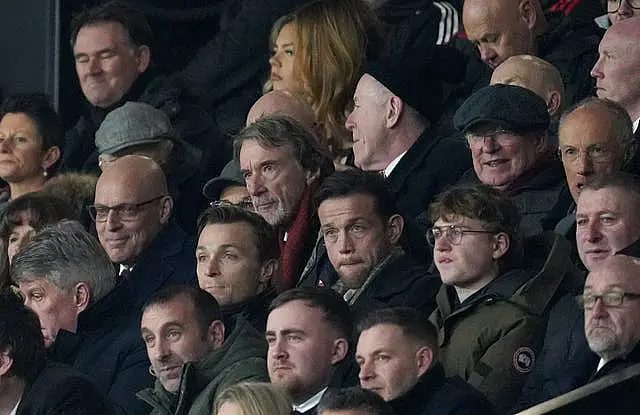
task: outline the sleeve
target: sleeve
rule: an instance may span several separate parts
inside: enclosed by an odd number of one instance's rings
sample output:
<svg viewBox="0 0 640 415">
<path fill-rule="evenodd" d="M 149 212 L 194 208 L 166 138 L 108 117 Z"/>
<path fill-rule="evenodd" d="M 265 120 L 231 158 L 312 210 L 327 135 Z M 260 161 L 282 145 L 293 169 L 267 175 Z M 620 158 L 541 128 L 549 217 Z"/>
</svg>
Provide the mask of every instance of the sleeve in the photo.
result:
<svg viewBox="0 0 640 415">
<path fill-rule="evenodd" d="M 128 353 L 120 365 L 119 369 L 110 389 L 108 394 L 112 401 L 116 406 L 116 413 L 119 415 L 130 415 L 137 414 L 148 413 L 152 410 L 147 404 L 136 397 L 136 393 L 146 388 L 153 387 L 154 379 L 149 372 L 149 362 L 144 345 L 141 343 Z"/>
<path fill-rule="evenodd" d="M 486 396 L 496 409 L 498 413 L 507 413 L 513 406 L 528 375 L 532 372 L 544 335 L 544 320 L 534 316 L 524 316 L 514 324 L 504 330 L 501 337 L 494 342 L 485 352 L 476 363 L 472 372 L 469 377 L 468 382 Z"/>
</svg>

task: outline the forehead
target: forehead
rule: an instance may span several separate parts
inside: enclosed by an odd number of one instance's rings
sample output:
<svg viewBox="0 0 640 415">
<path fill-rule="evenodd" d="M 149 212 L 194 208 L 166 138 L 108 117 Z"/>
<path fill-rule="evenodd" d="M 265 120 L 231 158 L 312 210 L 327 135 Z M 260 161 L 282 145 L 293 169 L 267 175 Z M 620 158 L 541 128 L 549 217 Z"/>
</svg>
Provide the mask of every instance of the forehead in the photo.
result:
<svg viewBox="0 0 640 415">
<path fill-rule="evenodd" d="M 21 291 L 28 291 L 36 289 L 43 290 L 48 293 L 53 294 L 58 294 L 62 295 L 64 293 L 58 287 L 49 281 L 45 278 L 36 278 L 28 281 L 23 281 L 18 284 Z"/>
<path fill-rule="evenodd" d="M 435 221 L 434 226 L 442 226 L 455 225 L 471 227 L 480 227 L 488 225 L 485 221 L 474 219 L 460 215 L 449 214 L 444 217 L 440 217 L 439 219 Z"/>
<path fill-rule="evenodd" d="M 79 53 L 87 53 L 98 50 L 115 48 L 119 44 L 125 43 L 129 41 L 128 35 L 123 25 L 117 22 L 102 22 L 84 26 L 79 30 L 74 47 L 74 52 Z"/>
<path fill-rule="evenodd" d="M 277 332 L 287 330 L 315 331 L 321 328 L 328 328 L 328 324 L 326 323 L 321 309 L 316 307 L 309 306 L 306 301 L 300 300 L 293 300 L 271 311 L 268 317 L 267 326 L 267 330 Z"/>
<path fill-rule="evenodd" d="M 630 211 L 631 206 L 634 202 L 631 196 L 622 189 L 615 187 L 609 187 L 596 190 L 584 189 L 579 196 L 577 204 L 577 214 L 587 214 L 606 211 L 621 213 Z"/>
<path fill-rule="evenodd" d="M 95 203 L 103 204 L 112 206 L 117 204 L 126 203 L 138 203 L 150 197 L 154 197 L 159 195 L 152 194 L 154 186 L 150 186 L 148 182 L 143 184 L 139 175 L 134 171 L 123 171 L 115 166 L 112 168 L 105 169 L 99 178 L 96 185 L 95 198 Z"/>
<path fill-rule="evenodd" d="M 255 242 L 255 236 L 253 232 L 253 229 L 249 223 L 242 221 L 231 223 L 223 223 L 209 224 L 204 227 L 200 235 L 198 243 L 200 245 L 205 245 L 210 247 L 214 247 L 222 245 L 232 245 L 238 247 L 244 247 Z"/>
<path fill-rule="evenodd" d="M 283 42 L 292 43 L 295 39 L 296 32 L 296 28 L 293 22 L 288 23 L 281 27 L 281 29 L 278 34 L 278 41 Z"/>
<path fill-rule="evenodd" d="M 363 331 L 360 335 L 358 340 L 357 349 L 358 353 L 363 353 L 374 352 L 379 349 L 383 348 L 389 350 L 398 349 L 403 344 L 407 342 L 402 330 L 398 325 L 384 323 L 382 324 L 378 324 Z"/>
<path fill-rule="evenodd" d="M 285 162 L 287 164 L 297 164 L 293 152 L 293 147 L 289 144 L 285 144 L 278 146 L 270 146 L 260 143 L 258 140 L 252 139 L 243 141 L 240 152 L 240 164 L 243 169 L 248 168 L 250 163 L 257 164 L 268 160 Z"/>
<path fill-rule="evenodd" d="M 509 31 L 509 27 L 513 24 L 514 20 L 513 6 L 511 6 L 512 1 L 490 0 L 475 0 L 471 1 L 467 0 L 464 4 L 463 9 L 463 19 L 465 28 L 468 35 L 471 39 L 476 40 L 488 33 L 492 33 L 498 31 Z"/>
<path fill-rule="evenodd" d="M 318 214 L 321 220 L 325 219 L 329 216 L 339 215 L 348 219 L 363 218 L 371 218 L 378 217 L 375 207 L 375 201 L 373 196 L 365 194 L 353 194 L 347 196 L 332 198 L 323 201 L 318 208 Z"/>
<path fill-rule="evenodd" d="M 603 109 L 591 106 L 578 108 L 566 118 L 559 129 L 559 140 L 561 144 L 565 144 L 574 145 L 582 143 L 617 143 L 617 139 L 613 124 L 613 117 L 610 113 Z"/>
<path fill-rule="evenodd" d="M 0 121 L 0 129 L 7 130 L 12 130 L 29 132 L 33 132 L 37 133 L 37 126 L 33 119 L 26 114 L 18 112 L 19 113 L 6 113 Z"/>
<path fill-rule="evenodd" d="M 360 100 L 371 99 L 375 97 L 380 93 L 384 86 L 372 76 L 366 72 L 360 79 L 357 85 L 355 92 L 355 97 Z"/>
<path fill-rule="evenodd" d="M 187 325 L 191 322 L 196 320 L 195 309 L 191 300 L 186 295 L 180 295 L 166 302 L 153 304 L 145 309 L 142 316 L 142 320 L 141 324 L 143 328 L 150 330 L 158 330 L 168 323 L 172 322 L 183 325 Z"/>
</svg>

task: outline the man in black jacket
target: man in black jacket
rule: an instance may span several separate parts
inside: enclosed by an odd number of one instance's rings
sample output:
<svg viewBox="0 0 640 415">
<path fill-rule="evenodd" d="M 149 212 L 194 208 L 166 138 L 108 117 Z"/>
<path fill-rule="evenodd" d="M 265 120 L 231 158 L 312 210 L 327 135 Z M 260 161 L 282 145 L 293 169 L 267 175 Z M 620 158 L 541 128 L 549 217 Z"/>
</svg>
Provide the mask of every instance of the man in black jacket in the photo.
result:
<svg viewBox="0 0 640 415">
<path fill-rule="evenodd" d="M 582 298 L 585 314 L 585 333 L 590 349 L 600 357 L 600 361 L 591 381 L 634 365 L 640 362 L 640 278 L 640 266 L 636 260 L 626 255 L 617 254 L 607 258 L 594 270 L 588 275 Z"/>
<path fill-rule="evenodd" d="M 438 362 L 438 335 L 435 327 L 416 310 L 409 308 L 391 308 L 373 311 L 358 324 L 360 335 L 357 346 L 356 359 L 360 367 L 360 383 L 363 388 L 374 391 L 390 404 L 398 414 L 419 414 L 440 415 L 464 413 L 481 415 L 494 413 L 492 407 L 485 397 L 459 377 L 445 378 L 443 366 Z"/>
<path fill-rule="evenodd" d="M 598 44 L 601 35 L 599 30 L 593 22 L 579 23 L 557 12 L 545 14 L 539 0 L 521 0 L 517 1 L 497 0 L 473 0 L 464 2 L 462 18 L 467 37 L 477 48 L 481 59 L 488 66 L 493 69 L 513 55 L 528 54 L 537 56 L 553 64 L 561 73 L 565 86 L 566 104 L 570 105 L 592 94 L 594 81 L 589 77 L 588 72 L 596 61 Z"/>
<path fill-rule="evenodd" d="M 65 152 L 61 165 L 62 170 L 96 171 L 98 166 L 98 155 L 94 143 L 94 135 L 108 113 L 129 101 L 144 102 L 164 111 L 171 121 L 177 138 L 190 144 L 199 151 L 203 164 L 208 167 L 211 176 L 215 175 L 230 158 L 230 149 L 219 134 L 213 118 L 177 84 L 158 74 L 153 66 L 151 52 L 153 35 L 146 19 L 140 11 L 125 3 L 111 1 L 86 10 L 75 17 L 71 24 L 71 38 L 76 70 L 83 94 L 87 101 L 86 112 L 67 133 Z"/>
<path fill-rule="evenodd" d="M 38 317 L 25 306 L 20 299 L 11 292 L 2 292 L 0 296 L 0 366 L 0 413 L 21 415 L 60 414 L 87 415 L 109 415 L 114 414 L 111 404 L 91 381 L 67 366 L 47 362 L 45 356 L 45 348 Z"/>
<path fill-rule="evenodd" d="M 18 285 L 27 305 L 38 315 L 50 358 L 54 361 L 67 364 L 86 375 L 114 402 L 118 414 L 139 415 L 150 413 L 150 407 L 136 398 L 135 392 L 153 384 L 153 380 L 148 371 L 149 363 L 144 345 L 140 338 L 138 312 L 131 304 L 130 299 L 115 289 L 116 279 L 114 267 L 99 243 L 79 223 L 64 221 L 40 231 L 14 259 L 13 278 Z"/>
<path fill-rule="evenodd" d="M 324 180 L 315 197 L 322 233 L 329 258 L 340 279 L 333 288 L 343 295 L 355 316 L 361 316 L 374 309 L 392 306 L 411 306 L 422 310 L 426 315 L 435 309 L 435 295 L 440 285 L 439 278 L 429 275 L 425 267 L 416 262 L 400 248 L 399 242 L 405 228 L 404 218 L 397 212 L 383 178 L 378 173 L 348 170 L 335 173 Z"/>
</svg>

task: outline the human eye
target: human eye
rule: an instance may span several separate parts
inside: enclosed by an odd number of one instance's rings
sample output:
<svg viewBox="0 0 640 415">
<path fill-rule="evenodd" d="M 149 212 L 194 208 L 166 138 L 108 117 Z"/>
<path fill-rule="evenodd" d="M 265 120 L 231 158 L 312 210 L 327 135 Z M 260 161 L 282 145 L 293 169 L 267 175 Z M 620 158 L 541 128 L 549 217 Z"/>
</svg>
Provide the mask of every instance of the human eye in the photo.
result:
<svg viewBox="0 0 640 415">
<path fill-rule="evenodd" d="M 284 52 L 287 56 L 293 57 L 295 54 L 295 50 L 292 48 L 286 48 L 285 47 Z"/>
<path fill-rule="evenodd" d="M 115 52 L 114 50 L 104 50 L 106 51 L 102 51 L 99 55 L 100 59 L 108 59 L 114 57 L 116 53 Z"/>
<path fill-rule="evenodd" d="M 85 63 L 89 61 L 89 56 L 85 54 L 78 54 L 80 55 L 76 55 L 75 58 L 76 63 Z"/>
<path fill-rule="evenodd" d="M 278 167 L 276 163 L 265 163 L 262 167 L 262 172 L 264 176 L 269 177 L 273 177 L 277 174 L 278 170 Z"/>
<path fill-rule="evenodd" d="M 337 229 L 333 228 L 325 228 L 323 232 L 324 237 L 330 239 L 330 240 L 334 240 L 337 236 Z"/>
<path fill-rule="evenodd" d="M 202 263 L 206 261 L 207 257 L 208 256 L 202 253 L 200 253 L 196 255 L 196 258 L 198 263 Z"/>
<path fill-rule="evenodd" d="M 171 341 L 176 341 L 180 339 L 181 335 L 181 331 L 177 329 L 171 329 L 167 331 L 166 338 Z"/>
<path fill-rule="evenodd" d="M 375 359 L 376 361 L 380 361 L 385 362 L 390 360 L 390 356 L 386 354 L 378 354 Z"/>
<path fill-rule="evenodd" d="M 29 294 L 29 298 L 34 301 L 37 302 L 39 302 L 43 300 L 44 298 L 44 293 L 38 291 L 34 291 Z"/>
<path fill-rule="evenodd" d="M 237 259 L 237 255 L 231 251 L 225 251 L 222 256 L 222 259 L 226 261 L 229 261 Z"/>
<path fill-rule="evenodd" d="M 11 234 L 8 240 L 9 243 L 12 244 L 17 242 L 19 238 L 18 235 L 14 234 Z"/>
<path fill-rule="evenodd" d="M 578 227 L 582 227 L 587 225 L 588 223 L 588 219 L 585 217 L 577 217 L 576 220 L 576 224 Z"/>
<path fill-rule="evenodd" d="M 288 335 L 287 336 L 287 340 L 292 343 L 298 343 L 302 341 L 303 340 L 302 336 L 298 334 L 293 333 Z"/>
<path fill-rule="evenodd" d="M 607 292 L 602 294 L 601 296 L 602 300 L 605 304 L 613 306 L 617 306 L 621 305 L 623 300 L 624 294 L 621 292 L 612 291 L 614 292 Z"/>
<path fill-rule="evenodd" d="M 14 141 L 18 144 L 25 144 L 29 142 L 29 138 L 23 135 L 18 135 L 14 136 Z"/>
<path fill-rule="evenodd" d="M 117 209 L 121 216 L 121 217 L 126 218 L 132 218 L 136 216 L 138 212 L 138 207 L 134 204 L 122 204 Z"/>
<path fill-rule="evenodd" d="M 154 339 L 154 336 L 150 334 L 145 334 L 147 335 L 143 335 L 142 338 L 145 344 L 150 345 L 151 345 Z"/>
<path fill-rule="evenodd" d="M 574 156 L 578 153 L 576 148 L 572 147 L 564 147 L 562 150 L 562 155 L 565 156 Z"/>
<path fill-rule="evenodd" d="M 606 225 L 610 225 L 615 223 L 616 222 L 616 218 L 614 215 L 606 214 L 600 216 L 600 222 Z"/>
<path fill-rule="evenodd" d="M 268 334 L 268 335 L 265 336 L 265 341 L 266 339 L 267 344 L 271 345 L 271 344 L 275 343 L 276 337 L 273 335 Z"/>
</svg>

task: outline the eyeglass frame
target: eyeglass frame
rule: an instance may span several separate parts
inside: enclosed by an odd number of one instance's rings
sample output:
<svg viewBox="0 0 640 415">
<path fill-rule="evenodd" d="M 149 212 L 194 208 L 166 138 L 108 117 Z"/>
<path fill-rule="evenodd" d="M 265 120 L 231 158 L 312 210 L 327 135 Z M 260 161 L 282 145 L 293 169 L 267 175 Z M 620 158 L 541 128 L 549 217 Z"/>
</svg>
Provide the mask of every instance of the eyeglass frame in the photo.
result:
<svg viewBox="0 0 640 415">
<path fill-rule="evenodd" d="M 586 148 L 587 159 L 596 164 L 604 163 L 609 161 L 613 159 L 615 155 L 615 152 L 611 151 L 611 147 L 601 143 L 594 143 Z M 583 150 L 572 147 L 577 150 L 575 157 L 571 156 L 566 156 L 564 152 L 567 148 L 565 146 L 564 150 L 560 145 L 557 150 L 557 154 L 560 159 L 569 163 L 574 163 L 578 161 Z M 606 152 L 604 158 L 593 157 L 590 153 L 595 147 L 603 147 Z"/>
<path fill-rule="evenodd" d="M 137 215 L 141 212 L 141 208 L 163 198 L 168 196 L 167 194 L 163 194 L 152 199 L 138 203 L 124 203 L 113 206 L 95 205 L 95 204 L 87 206 L 87 209 L 92 220 L 97 223 L 102 223 L 107 221 L 110 212 L 112 211 L 116 212 L 120 220 L 125 222 L 129 221 L 133 221 L 137 219 Z M 104 219 L 98 219 L 97 206 L 102 208 L 106 208 Z M 124 210 L 129 209 L 136 212 L 130 217 L 123 216 L 122 213 Z"/>
<path fill-rule="evenodd" d="M 636 7 L 635 7 L 631 4 L 629 0 L 615 0 L 617 4 L 617 8 L 611 11 L 608 11 L 608 7 L 607 8 L 607 13 L 611 13 L 612 14 L 618 12 L 623 1 L 628 5 L 628 7 L 634 10 L 640 10 L 640 6 Z M 608 4 L 614 2 L 610 0 L 606 0 L 607 6 L 609 5 Z"/>
<path fill-rule="evenodd" d="M 577 297 L 578 304 L 582 307 L 587 310 L 591 310 L 595 307 L 598 300 L 600 300 L 603 305 L 609 307 L 619 307 L 623 305 L 625 298 L 634 299 L 640 299 L 640 293 L 627 292 L 621 291 L 611 291 L 600 294 L 583 294 Z M 619 304 L 618 301 L 611 302 L 612 294 L 616 299 L 619 295 Z M 588 301 L 590 304 L 592 299 L 594 304 L 587 306 Z M 605 300 L 606 296 L 610 296 L 608 300 Z"/>
<path fill-rule="evenodd" d="M 503 146 L 509 142 L 515 141 L 516 139 L 520 138 L 520 135 L 513 131 L 508 129 L 502 128 L 494 128 L 481 133 L 480 134 L 469 132 L 465 134 L 469 147 L 473 146 L 484 145 L 487 139 L 491 139 L 492 141 L 497 143 Z M 497 138 L 503 135 L 507 135 L 510 137 L 506 140 L 501 140 Z"/>
<path fill-rule="evenodd" d="M 437 240 L 444 236 L 448 242 L 452 245 L 460 245 L 463 237 L 465 233 L 476 234 L 496 234 L 500 231 L 492 230 L 484 230 L 466 229 L 459 225 L 446 225 L 444 226 L 434 226 L 428 229 L 425 236 L 426 236 L 427 241 L 432 248 L 434 247 Z M 459 232 L 459 240 L 456 242 L 453 241 L 451 236 L 448 236 L 454 231 Z M 434 229 L 438 229 L 442 233 L 440 237 L 436 237 L 434 233 L 433 234 Z M 445 228 L 445 232 L 442 232 L 441 228 Z"/>
<path fill-rule="evenodd" d="M 224 200 L 216 200 L 211 202 L 210 201 L 209 206 L 214 208 L 221 207 L 225 207 L 232 206 L 251 211 L 255 211 L 254 206 L 252 201 L 243 201 L 239 203 L 234 203 Z"/>
</svg>

